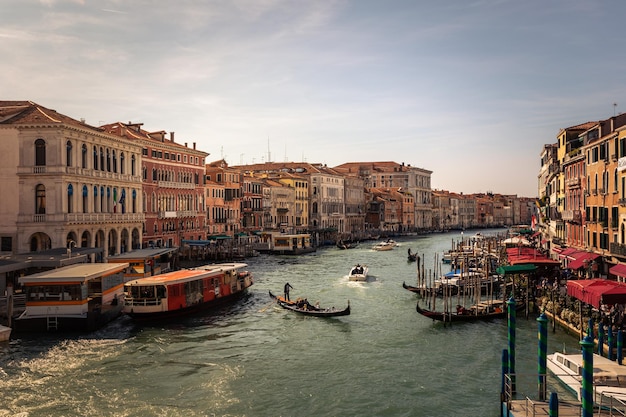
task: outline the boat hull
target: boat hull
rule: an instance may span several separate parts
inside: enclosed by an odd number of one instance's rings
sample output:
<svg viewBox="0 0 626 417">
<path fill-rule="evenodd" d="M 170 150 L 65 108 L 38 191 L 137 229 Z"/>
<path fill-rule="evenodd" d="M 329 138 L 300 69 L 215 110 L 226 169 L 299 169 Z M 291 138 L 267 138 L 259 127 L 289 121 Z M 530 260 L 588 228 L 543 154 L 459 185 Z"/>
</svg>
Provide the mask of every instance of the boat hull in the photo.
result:
<svg viewBox="0 0 626 417">
<path fill-rule="evenodd" d="M 416 311 L 420 314 L 435 321 L 450 322 L 467 322 L 486 321 L 496 319 L 507 318 L 507 313 L 506 308 L 499 308 L 492 312 L 481 311 L 478 307 L 474 311 L 468 310 L 465 312 L 440 312 L 424 309 L 420 307 L 418 302 L 416 306 Z"/>
<path fill-rule="evenodd" d="M 132 309 L 128 310 L 123 313 L 137 320 L 147 320 L 151 321 L 159 319 L 175 318 L 178 317 L 215 309 L 235 302 L 243 297 L 247 294 L 247 287 L 246 289 L 232 294 L 214 299 L 210 301 L 198 303 L 193 305 L 172 310 L 154 311 L 141 311 Z"/>
</svg>

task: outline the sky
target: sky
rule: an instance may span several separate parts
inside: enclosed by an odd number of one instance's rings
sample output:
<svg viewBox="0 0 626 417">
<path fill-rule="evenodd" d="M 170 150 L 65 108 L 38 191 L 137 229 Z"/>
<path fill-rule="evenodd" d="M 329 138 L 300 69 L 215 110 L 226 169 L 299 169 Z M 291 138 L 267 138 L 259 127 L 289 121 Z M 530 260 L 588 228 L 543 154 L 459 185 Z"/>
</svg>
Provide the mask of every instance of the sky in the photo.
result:
<svg viewBox="0 0 626 417">
<path fill-rule="evenodd" d="M 536 197 L 542 146 L 555 142 L 560 129 L 586 122 L 606 119 L 626 109 L 626 51 L 622 26 L 626 3 L 622 0 L 384 0 L 0 0 L 0 100 L 29 100 L 95 126 L 116 122 L 144 123 L 145 130 L 175 132 L 175 139 L 208 153 L 207 162 L 224 159 L 231 165 L 284 161 L 322 163 L 331 167 L 347 162 L 393 161 L 432 171 L 431 188 L 455 192 L 516 194 L 522 197 Z"/>
</svg>

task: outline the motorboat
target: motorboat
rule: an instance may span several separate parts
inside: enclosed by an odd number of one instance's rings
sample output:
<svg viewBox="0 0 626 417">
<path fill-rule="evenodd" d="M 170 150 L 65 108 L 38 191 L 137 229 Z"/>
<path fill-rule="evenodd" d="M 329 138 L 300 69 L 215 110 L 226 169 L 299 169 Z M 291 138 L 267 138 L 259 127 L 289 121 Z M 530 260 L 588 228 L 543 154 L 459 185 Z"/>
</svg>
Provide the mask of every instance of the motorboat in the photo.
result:
<svg viewBox="0 0 626 417">
<path fill-rule="evenodd" d="M 386 251 L 393 250 L 395 246 L 395 244 L 390 242 L 384 241 L 385 242 L 380 242 L 373 246 L 372 249 L 376 251 Z"/>
<path fill-rule="evenodd" d="M 616 362 L 595 353 L 593 355 L 593 372 L 594 402 L 599 403 L 603 400 L 602 396 L 607 397 L 619 397 L 624 398 L 626 395 L 626 366 L 620 365 Z M 583 360 L 581 353 L 573 354 L 568 354 L 556 352 L 547 356 L 547 367 L 554 376 L 565 386 L 576 395 L 578 400 L 581 401 Z"/>
<path fill-rule="evenodd" d="M 349 280 L 352 281 L 367 281 L 368 269 L 367 265 L 362 265 L 358 264 L 351 268 L 351 269 L 349 273 Z"/>
</svg>

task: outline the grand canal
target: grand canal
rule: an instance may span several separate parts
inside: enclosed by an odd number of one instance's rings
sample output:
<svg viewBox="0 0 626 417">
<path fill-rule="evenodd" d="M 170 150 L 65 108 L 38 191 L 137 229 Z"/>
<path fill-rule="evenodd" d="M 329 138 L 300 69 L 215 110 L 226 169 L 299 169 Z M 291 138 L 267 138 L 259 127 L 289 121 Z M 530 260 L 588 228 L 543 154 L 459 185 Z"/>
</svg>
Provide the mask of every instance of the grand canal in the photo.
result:
<svg viewBox="0 0 626 417">
<path fill-rule="evenodd" d="M 499 416 L 501 351 L 507 347 L 507 322 L 467 323 L 445 328 L 415 313 L 416 296 L 402 288 L 402 282 L 415 283 L 416 266 L 406 262 L 408 247 L 422 256 L 427 270 L 433 269 L 436 255 L 449 248 L 452 241 L 461 237 L 457 232 L 397 239 L 401 246 L 387 252 L 374 252 L 369 241 L 350 251 L 326 247 L 313 254 L 296 257 L 260 256 L 247 261 L 256 281 L 246 297 L 234 305 L 181 320 L 141 326 L 125 316 L 96 332 L 79 336 L 52 334 L 42 336 L 17 335 L 8 343 L 0 343 L 0 416 L 308 416 Z M 537 321 L 531 316 L 528 320 L 518 317 L 517 340 L 517 372 L 528 376 L 518 378 L 518 389 L 536 397 L 537 347 Z M 292 284 L 291 297 L 304 296 L 325 306 L 344 307 L 349 299 L 353 313 L 347 317 L 324 319 L 298 316 L 271 303 L 267 290 L 280 294 L 286 281 Z M 549 332 L 548 350 L 578 350 L 577 340 L 557 329 L 556 333 Z M 347 272 L 355 262 L 369 265 L 371 278 L 365 283 L 348 282 Z M 548 390 L 558 392 L 561 398 L 571 399 L 561 386 L 550 377 Z"/>
</svg>

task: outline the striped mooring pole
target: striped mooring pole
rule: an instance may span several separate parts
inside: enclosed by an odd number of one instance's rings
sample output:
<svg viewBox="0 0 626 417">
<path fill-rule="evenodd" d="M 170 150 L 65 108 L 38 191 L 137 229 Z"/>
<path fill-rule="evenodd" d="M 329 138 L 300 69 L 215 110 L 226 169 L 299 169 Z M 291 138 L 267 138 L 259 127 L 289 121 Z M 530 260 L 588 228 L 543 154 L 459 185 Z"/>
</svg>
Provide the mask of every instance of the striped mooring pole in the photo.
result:
<svg viewBox="0 0 626 417">
<path fill-rule="evenodd" d="M 623 350 L 622 352 L 623 346 L 623 334 L 621 328 L 617 333 L 617 351 L 616 353 L 618 365 L 622 365 L 623 357 Z"/>
<path fill-rule="evenodd" d="M 501 366 L 502 370 L 501 381 L 501 392 L 500 397 L 501 407 L 501 411 L 500 415 L 503 417 L 504 413 L 503 414 L 504 404 L 506 404 L 507 414 L 508 416 L 508 397 L 506 391 L 506 376 L 508 373 L 508 352 L 507 348 L 502 350 Z"/>
<path fill-rule="evenodd" d="M 604 356 L 603 348 L 604 350 L 604 325 L 600 321 L 598 328 L 598 355 Z"/>
<path fill-rule="evenodd" d="M 539 400 L 543 401 L 547 400 L 546 372 L 547 370 L 547 356 L 548 320 L 545 314 L 543 313 L 537 318 L 538 326 L 538 394 Z"/>
<path fill-rule="evenodd" d="M 589 336 L 584 337 L 579 343 L 582 348 L 583 369 L 582 370 L 582 387 L 581 396 L 582 410 L 581 417 L 593 417 L 593 356 L 594 340 Z"/>
<path fill-rule="evenodd" d="M 611 326 L 609 326 L 607 330 L 608 336 L 608 356 L 607 354 L 608 359 L 613 360 L 613 356 L 614 336 L 613 331 Z"/>
<path fill-rule="evenodd" d="M 516 303 L 515 299 L 511 296 L 507 302 L 508 310 L 508 338 L 509 360 L 509 364 L 508 368 L 511 380 L 511 394 L 516 393 L 515 366 L 515 356 L 516 334 Z"/>
<path fill-rule="evenodd" d="M 558 417 L 559 405 L 558 395 L 556 392 L 552 392 L 549 401 L 549 417 Z"/>
</svg>

